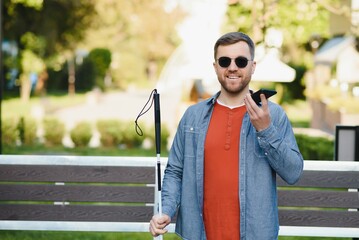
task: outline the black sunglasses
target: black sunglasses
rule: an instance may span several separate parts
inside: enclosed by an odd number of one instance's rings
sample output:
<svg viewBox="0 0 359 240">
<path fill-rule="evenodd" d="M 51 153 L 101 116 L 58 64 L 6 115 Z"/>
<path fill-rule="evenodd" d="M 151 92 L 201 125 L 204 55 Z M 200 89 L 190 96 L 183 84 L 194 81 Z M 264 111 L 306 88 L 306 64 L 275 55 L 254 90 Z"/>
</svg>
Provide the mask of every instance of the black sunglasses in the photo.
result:
<svg viewBox="0 0 359 240">
<path fill-rule="evenodd" d="M 240 57 L 238 57 L 234 59 L 235 63 L 236 64 L 238 68 L 245 68 L 248 64 L 249 61 L 253 61 L 252 60 L 248 60 L 247 58 L 239 56 Z M 218 63 L 222 68 L 226 68 L 230 66 L 232 59 L 224 56 L 225 57 L 221 57 L 218 59 Z"/>
</svg>

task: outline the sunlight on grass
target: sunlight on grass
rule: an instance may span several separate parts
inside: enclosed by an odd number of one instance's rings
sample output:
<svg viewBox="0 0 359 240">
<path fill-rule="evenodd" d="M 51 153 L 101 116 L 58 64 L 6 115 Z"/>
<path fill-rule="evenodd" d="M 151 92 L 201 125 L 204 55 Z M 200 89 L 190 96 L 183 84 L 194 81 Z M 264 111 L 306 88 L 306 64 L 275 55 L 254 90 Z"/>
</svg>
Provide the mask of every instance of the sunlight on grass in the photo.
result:
<svg viewBox="0 0 359 240">
<path fill-rule="evenodd" d="M 50 114 L 55 111 L 62 108 L 72 106 L 86 102 L 86 94 L 78 94 L 71 96 L 67 95 L 53 95 L 41 98 L 37 97 L 33 97 L 27 102 L 23 102 L 18 98 L 7 99 L 2 101 L 2 118 L 11 118 L 15 117 L 17 118 L 23 116 L 29 116 L 34 117 L 42 108 L 45 112 L 45 114 Z"/>
</svg>

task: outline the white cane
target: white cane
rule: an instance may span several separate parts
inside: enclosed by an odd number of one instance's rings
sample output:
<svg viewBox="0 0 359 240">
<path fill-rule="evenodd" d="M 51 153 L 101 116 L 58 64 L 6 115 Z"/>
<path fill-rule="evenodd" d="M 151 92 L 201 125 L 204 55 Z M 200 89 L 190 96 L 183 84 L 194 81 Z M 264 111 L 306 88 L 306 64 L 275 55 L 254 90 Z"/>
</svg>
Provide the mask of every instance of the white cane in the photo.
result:
<svg viewBox="0 0 359 240">
<path fill-rule="evenodd" d="M 161 129 L 160 108 L 160 95 L 158 94 L 156 89 L 155 88 L 153 97 L 154 99 L 154 107 L 155 127 L 155 132 L 156 152 L 157 159 L 156 168 L 156 176 L 158 199 L 158 213 L 161 217 L 162 213 L 162 209 L 161 188 L 161 162 L 160 158 L 161 146 Z M 162 240 L 163 238 L 162 234 L 155 239 Z"/>
</svg>

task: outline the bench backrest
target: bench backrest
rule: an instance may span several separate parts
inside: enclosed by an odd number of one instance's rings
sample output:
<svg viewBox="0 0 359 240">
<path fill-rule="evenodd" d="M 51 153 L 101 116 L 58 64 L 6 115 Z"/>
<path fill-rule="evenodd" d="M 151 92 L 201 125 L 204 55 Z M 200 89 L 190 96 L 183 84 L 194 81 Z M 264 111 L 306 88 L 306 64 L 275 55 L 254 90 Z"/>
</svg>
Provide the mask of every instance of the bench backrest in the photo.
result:
<svg viewBox="0 0 359 240">
<path fill-rule="evenodd" d="M 277 177 L 278 193 L 279 220 L 282 230 L 281 235 L 321 236 L 359 237 L 359 207 L 359 197 L 358 193 L 359 185 L 359 162 L 330 161 L 305 161 L 303 174 L 298 182 L 294 185 L 290 186 L 281 179 Z M 286 234 L 286 227 L 282 226 L 289 226 L 290 233 Z"/>
<path fill-rule="evenodd" d="M 61 230 L 57 222 L 61 221 L 71 223 L 79 222 L 114 223 L 148 223 L 153 214 L 155 189 L 155 158 L 80 157 L 52 156 L 0 156 L 0 220 L 21 222 L 25 220 L 24 224 L 36 221 L 40 224 L 42 222 L 48 223 L 45 229 L 55 228 Z"/>
<path fill-rule="evenodd" d="M 156 159 L 148 157 L 103 157 L 35 156 L 18 156 L 0 155 L 0 229 L 45 230 L 112 231 L 130 231 L 139 232 L 148 231 L 148 223 L 153 214 L 155 207 L 155 171 Z M 348 237 L 359 236 L 359 199 L 359 162 L 311 161 L 305 161 L 305 170 L 299 182 L 291 186 L 286 184 L 278 176 L 278 197 L 280 229 L 280 235 L 303 236 L 341 236 Z M 163 171 L 167 159 L 162 158 Z M 169 232 L 173 232 L 174 227 L 172 223 Z M 336 232 L 331 232 L 334 227 Z"/>
</svg>

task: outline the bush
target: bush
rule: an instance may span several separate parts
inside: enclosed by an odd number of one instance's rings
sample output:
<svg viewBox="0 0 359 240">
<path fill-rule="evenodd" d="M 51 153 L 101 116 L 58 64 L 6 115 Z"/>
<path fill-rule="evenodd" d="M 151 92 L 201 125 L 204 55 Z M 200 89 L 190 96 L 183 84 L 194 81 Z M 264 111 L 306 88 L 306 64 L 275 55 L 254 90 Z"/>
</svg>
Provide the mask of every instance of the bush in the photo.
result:
<svg viewBox="0 0 359 240">
<path fill-rule="evenodd" d="M 96 48 L 92 50 L 91 50 L 88 56 L 88 57 L 93 64 L 94 68 L 94 72 L 96 76 L 96 86 L 103 90 L 105 89 L 105 85 L 104 80 L 106 73 L 110 66 L 112 59 L 111 51 L 109 49 L 105 48 Z"/>
<path fill-rule="evenodd" d="M 19 122 L 18 125 L 18 129 L 20 137 L 21 143 L 24 145 L 31 146 L 35 144 L 37 140 L 37 124 L 35 119 L 31 118 L 27 118 L 21 117 Z"/>
<path fill-rule="evenodd" d="M 140 147 L 142 144 L 145 138 L 143 136 L 139 136 L 136 131 L 135 131 L 133 122 L 123 122 L 122 125 L 122 129 L 121 131 L 122 135 L 122 139 L 121 143 L 125 145 L 128 148 Z"/>
<path fill-rule="evenodd" d="M 170 137 L 170 132 L 167 126 L 163 124 L 161 124 L 161 149 L 167 149 L 168 141 L 169 135 Z M 150 130 L 149 137 L 153 144 L 154 147 L 156 143 L 155 140 L 155 126 L 152 126 Z"/>
<path fill-rule="evenodd" d="M 101 144 L 105 147 L 111 147 L 115 146 L 116 147 L 120 144 L 122 140 L 122 136 L 121 131 L 122 131 L 121 122 L 118 120 L 98 120 L 96 124 L 98 130 L 100 134 L 100 140 Z"/>
<path fill-rule="evenodd" d="M 62 145 L 62 140 L 65 134 L 65 127 L 64 123 L 60 122 L 58 119 L 54 118 L 45 118 L 43 122 L 44 124 L 44 132 L 45 144 L 51 146 Z"/>
<path fill-rule="evenodd" d="M 19 133 L 18 134 L 17 121 L 13 118 L 6 118 L 2 120 L 1 128 L 2 138 L 2 142 L 4 145 L 11 146 L 15 146 L 18 139 Z"/>
<path fill-rule="evenodd" d="M 334 158 L 334 140 L 332 140 L 322 137 L 313 137 L 301 134 L 296 134 L 296 138 L 298 145 L 299 148 L 303 156 L 304 160 L 333 160 Z"/>
<path fill-rule="evenodd" d="M 77 123 L 74 128 L 70 131 L 70 135 L 71 139 L 76 147 L 83 147 L 88 146 L 89 143 L 93 135 L 92 132 L 91 124 L 88 122 L 83 121 L 78 123 Z"/>
<path fill-rule="evenodd" d="M 76 90 L 86 91 L 91 90 L 95 87 L 96 79 L 95 67 L 95 63 L 92 61 L 87 57 L 88 58 L 84 58 L 84 60 L 82 64 L 76 69 L 76 79 L 75 84 Z"/>
</svg>

